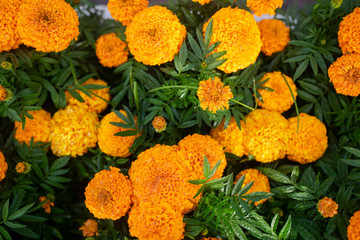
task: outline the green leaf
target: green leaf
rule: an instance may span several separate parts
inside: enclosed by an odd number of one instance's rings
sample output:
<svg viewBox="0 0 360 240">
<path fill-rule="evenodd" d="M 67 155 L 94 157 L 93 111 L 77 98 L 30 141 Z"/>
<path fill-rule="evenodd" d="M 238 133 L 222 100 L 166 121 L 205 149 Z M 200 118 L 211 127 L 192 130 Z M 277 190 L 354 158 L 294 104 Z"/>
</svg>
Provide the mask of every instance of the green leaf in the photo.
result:
<svg viewBox="0 0 360 240">
<path fill-rule="evenodd" d="M 271 222 L 271 230 L 274 232 L 276 232 L 278 226 L 279 220 L 280 219 L 279 214 L 276 214 L 273 218 Z"/>
<path fill-rule="evenodd" d="M 212 178 L 216 172 L 221 162 L 221 159 L 220 159 L 211 170 L 209 175 L 207 179 L 208 180 Z"/>
<path fill-rule="evenodd" d="M 347 164 L 351 166 L 357 167 L 360 168 L 360 160 L 346 159 L 342 159 L 340 160 Z"/>
<path fill-rule="evenodd" d="M 186 46 L 186 42 L 184 41 L 180 49 L 179 53 L 179 57 L 181 65 L 184 66 L 186 62 L 188 54 L 188 51 Z"/>
<path fill-rule="evenodd" d="M 304 60 L 301 64 L 300 64 L 296 70 L 294 75 L 293 78 L 294 81 L 303 74 L 303 73 L 306 69 L 309 63 L 309 59 Z"/>
<path fill-rule="evenodd" d="M 207 65 L 205 69 L 208 70 L 212 70 L 216 68 L 226 62 L 227 59 L 219 59 L 221 60 L 216 60 L 216 61 L 208 65 Z"/>
<path fill-rule="evenodd" d="M 314 57 L 312 55 L 310 58 L 310 64 L 315 76 L 319 75 L 318 74 L 318 65 Z"/>
<path fill-rule="evenodd" d="M 245 175 L 243 175 L 243 177 L 242 175 L 236 183 L 232 191 L 231 195 L 234 196 L 238 194 L 241 189 L 245 179 Z"/>
<path fill-rule="evenodd" d="M 13 229 L 24 228 L 27 226 L 14 221 L 6 221 L 4 224 L 8 227 Z"/>
<path fill-rule="evenodd" d="M 360 150 L 358 149 L 357 149 L 350 147 L 344 147 L 345 149 L 346 150 L 354 155 L 358 157 L 360 157 Z"/>
<path fill-rule="evenodd" d="M 291 181 L 295 183 L 297 180 L 299 176 L 299 167 L 297 166 L 293 168 L 291 175 Z"/>
<path fill-rule="evenodd" d="M 256 168 L 268 177 L 274 180 L 275 181 L 286 184 L 292 184 L 292 181 L 284 174 L 280 172 L 270 168 L 265 168 L 259 167 L 261 168 Z"/>
<path fill-rule="evenodd" d="M 6 221 L 8 216 L 9 208 L 9 200 L 11 199 L 8 199 L 5 203 L 2 210 L 2 217 L 3 221 Z"/>
<path fill-rule="evenodd" d="M 297 90 L 298 96 L 304 100 L 306 101 L 315 103 L 317 100 L 314 96 L 305 91 L 298 89 Z"/>
<path fill-rule="evenodd" d="M 290 193 L 289 196 L 290 198 L 300 201 L 306 201 L 315 199 L 315 196 L 312 194 L 305 192 L 297 192 L 293 193 Z"/>
<path fill-rule="evenodd" d="M 320 67 L 325 76 L 327 76 L 327 67 L 325 62 L 323 58 L 319 52 L 315 51 L 314 52 L 314 56 L 316 61 Z"/>
<path fill-rule="evenodd" d="M 10 235 L 7 231 L 8 230 L 5 230 L 1 225 L 0 228 L 0 233 L 4 236 L 6 240 L 12 240 L 11 236 Z"/>
<path fill-rule="evenodd" d="M 284 239 L 285 240 L 289 238 L 291 232 L 291 228 L 292 222 L 291 216 L 290 214 L 285 224 L 281 230 L 279 234 L 279 236 L 280 240 Z"/>
<path fill-rule="evenodd" d="M 302 47 L 309 48 L 313 48 L 317 47 L 313 44 L 309 42 L 296 40 L 292 40 L 287 43 L 289 44 Z"/>
<path fill-rule="evenodd" d="M 306 54 L 307 55 L 302 55 L 298 56 L 288 59 L 285 60 L 284 63 L 288 63 L 301 61 L 308 58 L 310 56 Z"/>
<path fill-rule="evenodd" d="M 35 203 L 30 203 L 32 204 L 28 204 L 28 205 L 17 210 L 17 211 L 10 215 L 11 216 L 7 219 L 10 220 L 14 220 L 23 216 Z"/>
<path fill-rule="evenodd" d="M 203 59 L 204 58 L 203 53 L 200 47 L 196 41 L 194 39 L 190 33 L 188 33 L 188 39 L 191 47 L 195 54 L 199 59 Z"/>
<path fill-rule="evenodd" d="M 34 232 L 30 229 L 26 227 L 27 228 L 23 228 L 17 229 L 16 230 L 17 233 L 26 237 L 29 238 L 37 239 L 40 238 L 38 234 Z"/>
<path fill-rule="evenodd" d="M 207 182 L 206 179 L 199 179 L 195 180 L 188 180 L 188 182 L 192 184 L 197 185 L 205 184 Z"/>
<path fill-rule="evenodd" d="M 205 179 L 209 179 L 212 177 L 209 177 L 209 176 L 211 172 L 211 167 L 209 162 L 205 154 L 204 157 L 203 172 Z"/>
<path fill-rule="evenodd" d="M 254 193 L 245 194 L 247 195 L 242 195 L 242 197 L 253 202 L 255 202 L 265 199 L 267 199 L 275 194 L 271 193 L 265 192 L 252 192 Z"/>
<path fill-rule="evenodd" d="M 22 122 L 21 118 L 20 117 L 16 111 L 14 109 L 10 108 L 5 108 L 6 112 L 5 110 L 7 116 L 12 120 L 20 122 Z"/>
<path fill-rule="evenodd" d="M 211 19 L 208 24 L 205 31 L 205 46 L 208 47 L 210 43 L 213 31 L 213 19 Z"/>
<path fill-rule="evenodd" d="M 60 158 L 59 158 L 53 162 L 53 163 L 50 168 L 50 172 L 55 171 L 53 170 L 57 170 L 64 167 L 69 162 L 70 158 L 70 156 L 65 156 Z"/>
<path fill-rule="evenodd" d="M 71 89 L 68 89 L 68 91 L 72 97 L 73 97 L 80 102 L 85 102 L 85 101 L 78 92 Z"/>
<path fill-rule="evenodd" d="M 115 136 L 119 136 L 123 137 L 128 136 L 134 136 L 138 134 L 139 133 L 135 130 L 127 130 L 119 132 L 113 135 Z"/>
</svg>

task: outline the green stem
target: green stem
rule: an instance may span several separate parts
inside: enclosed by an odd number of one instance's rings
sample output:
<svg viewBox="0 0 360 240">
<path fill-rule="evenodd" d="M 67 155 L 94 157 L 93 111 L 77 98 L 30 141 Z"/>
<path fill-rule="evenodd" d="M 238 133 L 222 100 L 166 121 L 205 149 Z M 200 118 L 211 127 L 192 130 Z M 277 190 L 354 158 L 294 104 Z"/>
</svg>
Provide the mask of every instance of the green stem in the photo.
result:
<svg viewBox="0 0 360 240">
<path fill-rule="evenodd" d="M 289 89 L 294 102 L 295 107 L 297 115 L 297 131 L 296 131 L 298 134 L 299 126 L 300 122 L 299 111 L 296 101 L 295 97 L 292 91 L 288 82 L 284 76 L 282 72 L 281 74 L 288 87 L 288 89 Z"/>
<path fill-rule="evenodd" d="M 256 109 L 254 108 L 253 108 L 247 105 L 233 99 L 229 99 L 232 101 L 240 105 L 253 111 L 254 110 Z"/>
<path fill-rule="evenodd" d="M 192 89 L 198 89 L 198 87 L 192 86 L 177 85 L 173 85 L 171 86 L 164 86 L 153 89 L 149 91 L 149 93 L 160 90 L 173 88 L 177 88 Z"/>
</svg>

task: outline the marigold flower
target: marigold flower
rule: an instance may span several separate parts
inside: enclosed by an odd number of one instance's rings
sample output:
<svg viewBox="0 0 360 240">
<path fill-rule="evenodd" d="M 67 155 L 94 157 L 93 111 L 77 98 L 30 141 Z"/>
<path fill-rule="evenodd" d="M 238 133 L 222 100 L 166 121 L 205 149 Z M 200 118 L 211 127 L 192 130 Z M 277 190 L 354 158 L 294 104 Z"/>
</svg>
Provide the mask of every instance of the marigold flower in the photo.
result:
<svg viewBox="0 0 360 240">
<path fill-rule="evenodd" d="M 213 79 L 209 78 L 208 80 L 204 80 L 199 83 L 199 87 L 197 93 L 198 98 L 200 101 L 200 107 L 204 110 L 208 110 L 213 113 L 216 113 L 217 110 L 223 110 L 229 108 L 229 101 L 233 96 L 229 86 L 225 86 L 218 77 L 214 77 Z"/>
<path fill-rule="evenodd" d="M 166 121 L 163 116 L 158 116 L 154 118 L 152 122 L 152 125 L 157 133 L 163 132 L 166 128 Z"/>
<path fill-rule="evenodd" d="M 232 116 L 229 124 L 227 128 L 225 130 L 224 127 L 225 121 L 223 120 L 221 124 L 218 127 L 211 129 L 210 134 L 211 137 L 216 140 L 225 148 L 224 151 L 227 152 L 234 154 L 240 157 L 246 154 L 244 145 L 243 144 L 243 137 L 244 139 L 243 133 L 245 125 L 246 124 L 242 121 L 241 120 L 241 125 L 242 129 L 240 130 L 237 125 L 235 120 Z"/>
<path fill-rule="evenodd" d="M 137 13 L 138 13 L 147 8 L 149 3 L 148 0 L 109 0 L 108 5 L 108 9 L 112 17 L 116 20 L 120 22 L 124 25 L 128 25 Z"/>
<path fill-rule="evenodd" d="M 275 11 L 277 8 L 281 8 L 283 4 L 283 0 L 247 0 L 247 7 L 249 7 L 251 11 L 253 11 L 256 16 L 260 16 L 264 14 L 266 14 L 275 15 Z"/>
<path fill-rule="evenodd" d="M 318 210 L 324 218 L 330 217 L 330 218 L 335 216 L 336 214 L 337 216 L 338 205 L 335 201 L 331 200 L 333 199 L 331 198 L 326 197 L 324 198 L 318 202 L 317 207 Z"/>
<path fill-rule="evenodd" d="M 119 118 L 114 112 L 108 114 L 101 120 L 100 125 L 98 132 L 98 144 L 101 151 L 111 156 L 120 157 L 127 157 L 131 155 L 129 149 L 132 145 L 134 141 L 139 135 L 129 136 L 115 136 L 116 133 L 124 131 L 131 130 L 132 129 L 123 128 L 115 126 L 110 122 L 125 122 Z M 126 112 L 122 110 L 119 111 L 126 116 Z M 135 121 L 137 120 L 137 117 L 134 117 Z"/>
<path fill-rule="evenodd" d="M 24 44 L 36 48 L 37 51 L 48 52 L 53 52 L 51 51 L 59 52 L 65 50 L 73 39 L 77 40 L 77 36 L 79 35 L 79 30 L 78 28 L 79 24 L 78 17 L 74 9 L 64 0 L 33 0 L 31 1 L 25 1 L 20 5 L 17 21 L 17 28 Z"/>
<path fill-rule="evenodd" d="M 265 109 L 282 113 L 290 109 L 294 102 L 289 88 L 284 79 L 285 78 L 288 83 L 293 94 L 296 99 L 297 94 L 296 90 L 296 86 L 291 78 L 285 75 L 280 72 L 273 72 L 269 73 L 266 73 L 262 79 L 262 81 L 268 79 L 268 81 L 261 86 L 270 88 L 275 91 L 270 91 L 263 89 L 258 90 L 261 95 L 263 102 L 258 99 L 258 105 Z"/>
<path fill-rule="evenodd" d="M 67 107 L 56 112 L 53 117 L 51 124 L 51 127 L 49 139 L 51 142 L 51 149 L 54 154 L 60 157 L 61 156 L 71 155 L 72 157 L 81 156 L 86 153 L 88 149 L 96 146 L 97 138 L 97 134 L 99 122 L 98 117 L 93 113 L 88 112 L 83 109 L 76 106 L 67 106 Z"/>
<path fill-rule="evenodd" d="M 287 27 L 283 21 L 275 19 L 264 19 L 257 23 L 260 31 L 261 36 L 261 40 L 263 44 L 261 50 L 265 55 L 270 56 L 273 54 L 284 50 L 290 40 L 289 33 L 290 29 Z"/>
<path fill-rule="evenodd" d="M 25 129 L 22 128 L 22 122 L 15 121 L 14 127 L 15 129 L 15 139 L 20 142 L 24 142 L 29 145 L 32 137 L 34 142 L 49 142 L 49 138 L 51 123 L 51 114 L 44 110 L 38 110 L 36 111 L 29 111 L 28 113 L 33 116 L 33 119 L 29 119 L 26 115 Z"/>
<path fill-rule="evenodd" d="M 3 86 L 0 85 L 0 102 L 4 101 L 8 96 L 8 94 L 6 90 Z"/>
<path fill-rule="evenodd" d="M 46 203 L 42 205 L 42 207 L 47 214 L 50 214 L 51 212 L 51 207 L 54 207 L 54 203 L 50 201 L 47 197 L 43 196 L 41 196 L 40 198 L 39 196 L 39 201 L 40 203 L 46 201 Z"/>
<path fill-rule="evenodd" d="M 125 33 L 130 51 L 134 56 L 134 59 L 147 65 L 159 65 L 173 60 L 175 55 L 179 52 L 181 46 L 186 36 L 186 28 L 180 22 L 176 15 L 166 8 L 161 6 L 152 6 L 142 11 L 136 15 L 128 26 Z"/>
<path fill-rule="evenodd" d="M 17 28 L 17 23 L 16 19 L 19 9 L 20 5 L 22 1 L 20 0 L 0 0 L 0 23 L 1 21 L 0 28 L 0 52 L 4 51 L 8 51 L 12 49 L 18 48 L 21 43 L 21 40 Z"/>
<path fill-rule="evenodd" d="M 95 47 L 96 45 L 96 54 L 101 64 L 106 67 L 117 67 L 126 62 L 127 62 L 128 58 L 129 52 L 127 48 L 127 44 L 124 42 L 118 37 L 117 37 L 115 33 L 108 33 L 110 34 L 105 34 L 99 37 L 96 42 Z"/>
<path fill-rule="evenodd" d="M 337 93 L 346 95 L 351 96 L 358 96 L 360 93 L 360 54 L 356 53 L 351 54 L 347 54 L 342 56 L 335 61 L 328 69 L 328 73 L 330 80 L 333 84 Z"/>
<path fill-rule="evenodd" d="M 84 237 L 89 237 L 98 236 L 98 224 L 95 220 L 91 219 L 87 219 L 84 223 L 79 229 L 82 233 Z"/>
<path fill-rule="evenodd" d="M 128 221 L 129 229 L 131 235 L 136 237 L 140 240 L 179 240 L 184 238 L 184 234 L 185 223 L 183 223 L 183 218 L 182 214 L 167 203 L 161 203 L 157 204 L 149 202 L 143 202 L 133 206 L 130 212 Z"/>
<path fill-rule="evenodd" d="M 110 167 L 110 170 L 103 170 L 95 174 L 95 176 L 88 184 L 85 190 L 85 205 L 94 216 L 99 219 L 109 219 L 116 220 L 120 218 L 125 215 L 130 208 L 131 202 L 132 188 L 131 183 L 128 178 L 123 175 L 118 168 L 114 167 Z"/>
<path fill-rule="evenodd" d="M 344 54 L 349 53 L 360 53 L 360 7 L 356 7 L 354 11 L 345 17 L 343 19 L 339 26 L 338 37 L 339 45 L 341 49 Z"/>
<path fill-rule="evenodd" d="M 197 2 L 202 5 L 206 4 L 212 1 L 213 0 L 192 0 L 193 2 Z"/>
<path fill-rule="evenodd" d="M 246 116 L 246 124 L 244 130 L 244 145 L 247 151 L 254 156 L 256 161 L 266 163 L 274 161 L 285 157 L 287 148 L 288 138 L 288 121 L 279 113 L 274 111 L 270 111 L 265 109 L 256 109 Z"/>
<path fill-rule="evenodd" d="M 348 240 L 359 240 L 360 234 L 360 211 L 358 211 L 354 213 L 354 214 L 351 218 L 349 222 L 351 222 L 350 223 L 347 229 L 347 234 Z"/>
<path fill-rule="evenodd" d="M 183 139 L 178 143 L 180 150 L 185 155 L 186 159 L 190 162 L 190 167 L 192 172 L 199 178 L 204 179 L 203 169 L 204 157 L 206 155 L 212 169 L 218 161 L 221 161 L 219 166 L 217 170 L 211 180 L 221 178 L 224 170 L 227 164 L 224 152 L 221 145 L 214 139 L 207 135 L 192 134 L 194 135 L 189 135 Z"/>
<path fill-rule="evenodd" d="M 260 31 L 254 18 L 248 11 L 241 9 L 227 7 L 229 8 L 223 8 L 216 12 L 209 21 L 204 24 L 203 31 L 205 33 L 206 28 L 210 20 L 213 19 L 213 32 L 210 44 L 220 41 L 220 45 L 212 53 L 227 51 L 227 53 L 220 59 L 227 59 L 227 61 L 217 68 L 227 73 L 231 73 L 246 68 L 255 62 L 260 52 L 262 44 L 260 36 Z"/>
<path fill-rule="evenodd" d="M 66 96 L 66 100 L 68 105 L 74 105 L 84 109 L 89 112 L 100 113 L 105 110 L 108 104 L 107 102 L 102 99 L 104 99 L 108 101 L 110 101 L 110 99 L 109 88 L 104 88 L 100 89 L 89 89 L 89 91 L 97 95 L 98 96 L 92 95 L 90 97 L 82 91 L 78 90 L 77 91 L 82 98 L 83 98 L 84 102 L 79 101 L 73 97 L 71 95 L 68 91 L 65 92 Z M 88 85 L 95 85 L 108 86 L 108 84 L 104 81 L 100 79 L 96 80 L 91 78 L 82 84 L 83 86 Z"/>
<path fill-rule="evenodd" d="M 297 117 L 290 118 L 289 121 L 289 145 L 287 158 L 290 160 L 305 164 L 313 162 L 320 158 L 324 153 L 327 148 L 328 144 L 327 131 L 325 125 L 319 120 L 315 117 L 309 115 L 305 113 L 300 113 L 299 129 L 297 131 L 298 125 L 298 121 Z"/>
<path fill-rule="evenodd" d="M 0 181 L 2 181 L 6 176 L 6 172 L 8 168 L 8 166 L 5 160 L 5 158 L 2 152 L 0 150 Z"/>
<path fill-rule="evenodd" d="M 19 173 L 25 174 L 29 172 L 31 169 L 31 164 L 30 164 L 26 162 L 18 162 L 15 168 L 16 172 Z"/>
</svg>

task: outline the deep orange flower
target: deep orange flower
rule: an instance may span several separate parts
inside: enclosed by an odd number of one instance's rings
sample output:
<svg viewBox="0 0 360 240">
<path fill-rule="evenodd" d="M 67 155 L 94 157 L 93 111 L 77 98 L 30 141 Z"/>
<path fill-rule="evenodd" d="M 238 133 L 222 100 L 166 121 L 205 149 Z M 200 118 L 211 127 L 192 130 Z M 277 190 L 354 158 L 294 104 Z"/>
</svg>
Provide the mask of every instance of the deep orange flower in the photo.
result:
<svg viewBox="0 0 360 240">
<path fill-rule="evenodd" d="M 77 36 L 79 35 L 79 30 L 78 28 L 79 24 L 78 17 L 74 9 L 64 0 L 33 0 L 29 1 L 26 1 L 20 6 L 17 21 L 17 28 L 24 44 L 28 46 L 36 48 L 37 51 L 48 52 L 53 52 L 51 51 L 59 52 L 65 50 L 73 39 L 77 40 Z"/>
<path fill-rule="evenodd" d="M 328 72 L 329 77 L 334 86 L 337 93 L 357 97 L 360 93 L 360 53 L 354 53 L 352 54 L 348 54 L 344 55 L 339 58 L 329 67 Z"/>
<path fill-rule="evenodd" d="M 348 240 L 359 240 L 360 238 L 360 211 L 356 211 L 352 217 L 351 217 L 349 226 L 348 226 L 347 230 L 347 234 Z"/>
<path fill-rule="evenodd" d="M 8 166 L 5 160 L 5 158 L 2 152 L 0 150 L 0 181 L 2 181 L 6 176 L 6 172 L 8 168 Z"/>
<path fill-rule="evenodd" d="M 179 52 L 181 46 L 186 36 L 186 28 L 180 22 L 176 15 L 166 8 L 161 6 L 152 6 L 142 11 L 133 18 L 132 22 L 128 25 L 125 33 L 130 51 L 138 62 L 141 62 L 147 65 L 159 65 L 173 60 L 175 55 Z"/>
<path fill-rule="evenodd" d="M 197 2 L 202 5 L 206 4 L 212 1 L 213 0 L 192 0 L 193 2 Z"/>
<path fill-rule="evenodd" d="M 95 174 L 95 176 L 88 184 L 85 190 L 85 205 L 94 216 L 99 219 L 109 219 L 116 220 L 120 218 L 125 215 L 130 208 L 131 203 L 132 187 L 130 182 L 127 177 L 122 174 L 118 168 L 114 167 L 110 167 L 110 170 L 103 170 Z"/>
<path fill-rule="evenodd" d="M 22 0 L 0 0 L 0 52 L 4 51 L 8 51 L 12 49 L 18 48 L 21 43 L 21 40 L 17 28 L 17 23 L 16 18 L 19 11 L 20 3 L 21 5 Z"/>
<path fill-rule="evenodd" d="M 54 207 L 54 203 L 50 201 L 47 197 L 43 196 L 42 196 L 40 197 L 39 198 L 39 202 L 42 202 L 46 201 L 46 203 L 42 205 L 42 207 L 47 214 L 50 214 L 51 212 L 51 207 Z"/>
<path fill-rule="evenodd" d="M 223 110 L 229 108 L 229 101 L 233 96 L 229 86 L 225 86 L 218 77 L 214 77 L 213 79 L 209 78 L 208 80 L 204 80 L 199 83 L 199 87 L 197 93 L 198 98 L 200 101 L 200 107 L 204 110 L 208 110 L 213 113 L 216 113 L 217 110 Z"/>
<path fill-rule="evenodd" d="M 249 7 L 251 11 L 253 11 L 256 16 L 260 16 L 264 14 L 267 14 L 274 15 L 277 8 L 281 8 L 283 4 L 283 0 L 247 0 L 247 7 Z"/>
<path fill-rule="evenodd" d="M 3 86 L 0 85 L 0 102 L 4 101 L 8 96 L 8 94 L 6 90 Z"/>
<path fill-rule="evenodd" d="M 127 48 L 127 44 L 124 42 L 118 37 L 117 37 L 115 33 L 108 33 L 110 34 L 105 34 L 99 37 L 96 42 L 96 54 L 101 64 L 106 67 L 117 67 L 126 62 L 128 59 L 129 52 Z"/>
<path fill-rule="evenodd" d="M 124 25 L 128 25 L 136 14 L 148 7 L 148 0 L 109 0 L 107 7 L 112 17 L 116 20 L 120 22 Z"/>
<path fill-rule="evenodd" d="M 152 122 L 152 125 L 157 133 L 159 133 L 165 130 L 166 128 L 166 121 L 163 116 L 158 116 L 154 118 Z"/>
<path fill-rule="evenodd" d="M 318 210 L 324 218 L 330 217 L 330 218 L 335 216 L 336 214 L 337 216 L 338 205 L 335 201 L 331 200 L 333 199 L 331 198 L 326 197 L 324 198 L 318 202 L 317 207 Z"/>
<path fill-rule="evenodd" d="M 30 164 L 26 162 L 18 162 L 15 168 L 16 172 L 19 173 L 25 174 L 29 172 L 31 169 L 31 164 Z"/>
<path fill-rule="evenodd" d="M 261 40 L 263 44 L 261 50 L 265 55 L 270 56 L 273 54 L 284 50 L 290 40 L 289 33 L 290 29 L 287 27 L 283 21 L 275 19 L 264 19 L 257 23 L 259 27 L 261 35 Z"/>
<path fill-rule="evenodd" d="M 338 39 L 340 48 L 344 54 L 349 53 L 360 53 L 360 7 L 356 7 L 354 11 L 345 17 L 343 19 L 339 26 Z"/>
<path fill-rule="evenodd" d="M 98 236 L 98 224 L 95 220 L 91 219 L 87 219 L 84 223 L 79 229 L 82 233 L 84 237 L 89 237 Z"/>
</svg>

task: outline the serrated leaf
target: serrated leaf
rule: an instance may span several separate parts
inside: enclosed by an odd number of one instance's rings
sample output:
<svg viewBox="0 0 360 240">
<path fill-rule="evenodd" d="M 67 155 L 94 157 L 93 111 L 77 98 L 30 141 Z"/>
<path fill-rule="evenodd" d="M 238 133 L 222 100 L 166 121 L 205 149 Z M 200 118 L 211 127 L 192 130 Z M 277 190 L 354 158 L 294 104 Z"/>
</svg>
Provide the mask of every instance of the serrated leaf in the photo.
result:
<svg viewBox="0 0 360 240">
<path fill-rule="evenodd" d="M 279 234 L 279 236 L 280 240 L 284 239 L 284 240 L 288 239 L 290 235 L 292 222 L 291 216 L 290 214 L 285 224 L 281 230 Z"/>
<path fill-rule="evenodd" d="M 269 168 L 261 168 L 263 167 L 257 169 L 260 171 L 268 177 L 278 182 L 286 184 L 292 184 L 291 180 L 284 174 L 276 170 Z"/>
<path fill-rule="evenodd" d="M 205 46 L 208 47 L 210 43 L 213 31 L 213 19 L 211 19 L 208 24 L 205 31 Z"/>
<path fill-rule="evenodd" d="M 345 149 L 346 150 L 354 155 L 358 157 L 360 157 L 360 150 L 358 149 L 357 149 L 350 147 L 344 147 Z"/>
<path fill-rule="evenodd" d="M 211 172 L 211 167 L 207 157 L 206 156 L 205 154 L 204 157 L 203 172 L 205 179 L 209 179 L 212 177 L 209 177 Z"/>
<path fill-rule="evenodd" d="M 59 158 L 53 162 L 53 163 L 50 168 L 50 172 L 55 171 L 53 170 L 57 170 L 64 167 L 65 166 L 66 166 L 70 159 L 70 156 L 66 156 Z"/>
<path fill-rule="evenodd" d="M 241 189 L 245 179 L 245 175 L 243 175 L 243 177 L 242 175 L 236 183 L 232 191 L 231 195 L 234 196 L 238 194 Z"/>
<path fill-rule="evenodd" d="M 278 225 L 280 217 L 279 218 L 279 214 L 276 214 L 273 218 L 271 222 L 271 230 L 274 232 L 278 231 L 277 230 Z"/>
<path fill-rule="evenodd" d="M 296 192 L 294 193 L 290 193 L 288 196 L 293 199 L 300 201 L 306 201 L 315 199 L 315 196 L 314 195 L 307 192 Z"/>
<path fill-rule="evenodd" d="M 2 218 L 5 222 L 7 220 L 9 209 L 9 200 L 11 199 L 7 199 L 7 200 L 4 205 L 2 211 Z"/>
<path fill-rule="evenodd" d="M 24 228 L 27 226 L 14 221 L 6 221 L 4 224 L 8 227 L 13 229 Z"/>
<path fill-rule="evenodd" d="M 11 236 L 10 235 L 7 230 L 5 230 L 1 225 L 0 227 L 0 233 L 4 236 L 6 240 L 12 240 Z"/>
<path fill-rule="evenodd" d="M 21 228 L 16 230 L 17 233 L 26 237 L 29 238 L 37 239 L 40 238 L 38 234 L 34 232 L 30 229 L 26 227 L 27 228 Z"/>
<path fill-rule="evenodd" d="M 195 40 L 190 33 L 187 34 L 190 45 L 196 56 L 197 57 L 200 59 L 204 59 L 202 58 L 204 57 L 201 49 L 197 42 Z"/>
<path fill-rule="evenodd" d="M 294 75 L 293 78 L 294 81 L 303 74 L 303 73 L 306 69 L 309 63 L 309 59 L 304 60 L 301 64 L 300 64 L 296 70 Z"/>
<path fill-rule="evenodd" d="M 28 204 L 28 205 L 23 207 L 19 209 L 15 212 L 9 216 L 8 220 L 14 220 L 21 217 L 22 216 L 36 203 L 30 203 L 32 204 Z"/>
<path fill-rule="evenodd" d="M 134 136 L 138 134 L 139 133 L 135 130 L 126 130 L 124 131 L 118 132 L 115 134 L 113 135 L 116 136 L 124 137 L 127 136 Z"/>
</svg>

